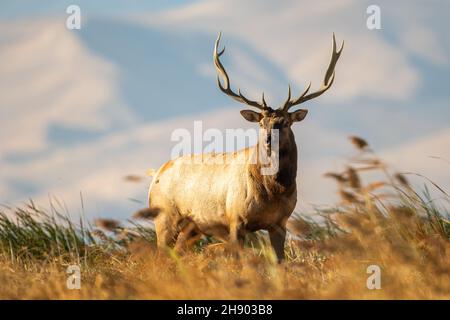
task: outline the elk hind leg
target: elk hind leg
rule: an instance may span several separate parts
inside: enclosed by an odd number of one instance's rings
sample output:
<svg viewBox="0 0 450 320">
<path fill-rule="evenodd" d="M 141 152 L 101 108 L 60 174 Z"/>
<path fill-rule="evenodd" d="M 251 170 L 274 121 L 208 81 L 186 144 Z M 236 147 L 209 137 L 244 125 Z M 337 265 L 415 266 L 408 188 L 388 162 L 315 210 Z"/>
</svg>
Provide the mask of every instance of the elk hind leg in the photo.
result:
<svg viewBox="0 0 450 320">
<path fill-rule="evenodd" d="M 179 231 L 178 224 L 179 220 L 175 214 L 167 214 L 166 212 L 162 212 L 154 221 L 155 225 L 155 229 L 157 238 L 157 244 L 158 248 L 163 249 L 170 248 L 174 246 L 180 230 Z"/>
<path fill-rule="evenodd" d="M 197 227 L 194 222 L 187 220 L 180 226 L 180 232 L 176 241 L 175 248 L 176 251 L 180 253 L 184 252 L 186 250 L 202 237 L 202 233 L 201 232 Z"/>
</svg>

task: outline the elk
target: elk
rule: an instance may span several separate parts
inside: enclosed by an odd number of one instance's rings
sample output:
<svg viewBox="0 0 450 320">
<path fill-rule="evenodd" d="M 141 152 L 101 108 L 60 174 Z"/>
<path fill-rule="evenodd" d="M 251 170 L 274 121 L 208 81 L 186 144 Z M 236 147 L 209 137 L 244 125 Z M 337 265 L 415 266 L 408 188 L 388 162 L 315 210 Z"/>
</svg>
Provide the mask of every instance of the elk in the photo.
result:
<svg viewBox="0 0 450 320">
<path fill-rule="evenodd" d="M 221 34 L 219 33 L 214 48 L 213 58 L 218 77 L 218 86 L 222 92 L 239 102 L 255 108 L 260 111 L 244 110 L 240 112 L 245 120 L 259 123 L 260 132 L 256 146 L 230 153 L 208 153 L 182 156 L 167 162 L 155 173 L 149 191 L 149 210 L 155 217 L 154 221 L 158 247 L 163 248 L 174 245 L 184 226 L 191 224 L 200 232 L 237 245 L 242 243 L 246 233 L 261 230 L 268 230 L 271 244 L 279 261 L 284 260 L 284 245 L 286 233 L 286 223 L 297 203 L 297 148 L 294 135 L 291 129 L 292 123 L 302 121 L 307 114 L 307 110 L 303 109 L 288 111 L 293 107 L 320 96 L 331 87 L 335 77 L 335 66 L 343 49 L 344 41 L 337 51 L 334 33 L 332 39 L 332 55 L 321 88 L 315 92 L 309 93 L 311 82 L 298 98 L 291 98 L 291 89 L 289 85 L 287 100 L 278 108 L 274 109 L 267 105 L 263 94 L 260 102 L 248 99 L 238 90 L 237 94 L 230 88 L 230 79 L 220 59 L 225 49 L 218 51 Z M 271 154 L 272 132 L 278 132 L 278 170 L 273 174 L 267 175 L 261 174 L 263 165 L 260 160 L 251 161 L 260 149 Z M 227 161 L 215 161 L 219 158 Z M 194 161 L 201 157 L 201 161 Z"/>
</svg>

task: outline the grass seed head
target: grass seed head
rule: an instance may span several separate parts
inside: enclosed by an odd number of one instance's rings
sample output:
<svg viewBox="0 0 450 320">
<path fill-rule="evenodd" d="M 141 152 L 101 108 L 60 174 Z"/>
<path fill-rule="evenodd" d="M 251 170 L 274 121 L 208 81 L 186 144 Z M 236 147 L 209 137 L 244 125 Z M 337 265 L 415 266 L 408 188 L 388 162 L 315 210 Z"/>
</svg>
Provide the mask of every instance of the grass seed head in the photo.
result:
<svg viewBox="0 0 450 320">
<path fill-rule="evenodd" d="M 138 175 L 134 175 L 130 174 L 131 175 L 127 175 L 123 178 L 125 181 L 137 183 L 137 182 L 141 182 L 143 179 L 144 178 Z"/>
<path fill-rule="evenodd" d="M 345 177 L 341 174 L 330 172 L 328 172 L 323 175 L 326 177 L 331 178 L 338 182 L 338 183 L 342 184 L 347 182 L 347 178 Z"/>
<path fill-rule="evenodd" d="M 94 222 L 94 224 L 98 227 L 108 231 L 115 231 L 120 228 L 121 228 L 120 222 L 116 221 L 118 220 L 110 219 L 95 219 Z"/>
<path fill-rule="evenodd" d="M 145 208 L 135 212 L 133 215 L 133 219 L 152 219 L 157 217 L 159 213 L 159 210 L 152 208 Z"/>
<path fill-rule="evenodd" d="M 364 150 L 368 148 L 369 145 L 368 144 L 363 138 L 356 136 L 350 136 L 349 138 L 351 142 L 356 148 L 360 150 Z"/>
<path fill-rule="evenodd" d="M 405 187 L 409 188 L 410 186 L 409 182 L 404 175 L 400 173 L 396 173 L 394 176 L 395 179 L 404 187 Z"/>
<path fill-rule="evenodd" d="M 361 182 L 359 176 L 357 172 L 353 167 L 349 166 L 346 171 L 347 176 L 350 187 L 354 189 L 358 189 L 358 191 L 361 187 Z"/>
<path fill-rule="evenodd" d="M 361 202 L 357 199 L 356 195 L 350 192 L 344 190 L 340 190 L 339 192 L 340 196 L 344 203 L 357 203 Z"/>
</svg>

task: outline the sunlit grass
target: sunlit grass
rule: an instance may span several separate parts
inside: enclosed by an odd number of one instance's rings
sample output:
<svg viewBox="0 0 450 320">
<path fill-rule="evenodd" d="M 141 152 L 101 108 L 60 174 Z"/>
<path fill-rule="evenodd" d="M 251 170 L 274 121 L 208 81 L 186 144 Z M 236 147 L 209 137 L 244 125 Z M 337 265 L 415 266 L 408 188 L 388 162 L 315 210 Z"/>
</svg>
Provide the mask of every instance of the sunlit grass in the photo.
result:
<svg viewBox="0 0 450 320">
<path fill-rule="evenodd" d="M 89 299 L 178 299 L 182 298 L 237 299 L 428 299 L 450 299 L 450 229 L 449 214 L 444 204 L 449 201 L 449 196 L 432 183 L 427 184 L 441 195 L 439 204 L 432 199 L 428 188 L 418 193 L 409 183 L 406 175 L 394 172 L 372 151 L 364 140 L 353 136 L 352 141 L 357 149 L 357 155 L 351 158 L 341 172 L 331 172 L 326 175 L 337 181 L 341 202 L 324 209 L 318 209 L 315 216 L 295 214 L 289 222 L 289 236 L 285 247 L 287 258 L 284 263 L 278 265 L 266 234 L 262 232 L 248 236 L 238 258 L 228 252 L 227 246 L 207 237 L 197 240 L 183 255 L 175 250 L 157 251 L 155 244 L 156 237 L 153 229 L 135 222 L 123 223 L 107 219 L 96 220 L 93 227 L 84 221 L 73 222 L 63 210 L 58 210 L 53 206 L 48 213 L 32 203 L 21 208 L 6 208 L 0 212 L 0 298 L 13 299 L 32 299 L 37 298 L 60 299 L 74 298 Z M 72 264 L 81 266 L 81 290 L 68 290 L 66 268 Z M 371 264 L 381 267 L 381 290 L 371 290 L 366 287 L 367 269 Z"/>
</svg>

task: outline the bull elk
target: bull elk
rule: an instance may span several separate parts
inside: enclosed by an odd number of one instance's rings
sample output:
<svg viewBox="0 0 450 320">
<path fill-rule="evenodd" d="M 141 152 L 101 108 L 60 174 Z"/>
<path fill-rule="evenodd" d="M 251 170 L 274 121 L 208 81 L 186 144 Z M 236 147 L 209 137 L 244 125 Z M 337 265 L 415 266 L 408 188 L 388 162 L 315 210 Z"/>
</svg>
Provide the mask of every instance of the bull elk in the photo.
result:
<svg viewBox="0 0 450 320">
<path fill-rule="evenodd" d="M 284 245 L 286 233 L 286 223 L 297 203 L 297 148 L 294 135 L 291 129 L 292 124 L 305 118 L 308 110 L 302 109 L 290 112 L 291 108 L 321 95 L 330 88 L 335 77 L 335 67 L 343 48 L 344 42 L 338 51 L 334 34 L 332 38 L 332 54 L 321 88 L 317 91 L 309 93 L 311 82 L 300 96 L 292 99 L 290 85 L 287 99 L 279 108 L 273 109 L 267 105 L 263 92 L 261 102 L 250 100 L 243 95 L 239 89 L 237 93 L 231 89 L 229 77 L 220 59 L 225 49 L 218 51 L 221 33 L 215 43 L 213 57 L 218 76 L 218 85 L 221 91 L 235 100 L 260 110 L 259 111 L 243 110 L 239 113 L 249 122 L 258 122 L 261 129 L 257 145 L 233 153 L 209 153 L 193 155 L 185 155 L 165 163 L 155 174 L 149 190 L 149 212 L 157 213 L 154 221 L 156 230 L 158 247 L 165 247 L 174 245 L 184 225 L 188 222 L 194 225 L 201 232 L 235 244 L 241 243 L 246 233 L 261 230 L 268 230 L 271 243 L 279 261 L 284 260 Z M 278 171 L 268 176 L 261 173 L 263 165 L 260 161 L 250 161 L 261 149 L 271 153 L 271 132 L 278 132 Z M 192 161 L 197 157 L 202 157 L 202 162 Z M 216 161 L 219 157 L 228 161 Z"/>
</svg>

